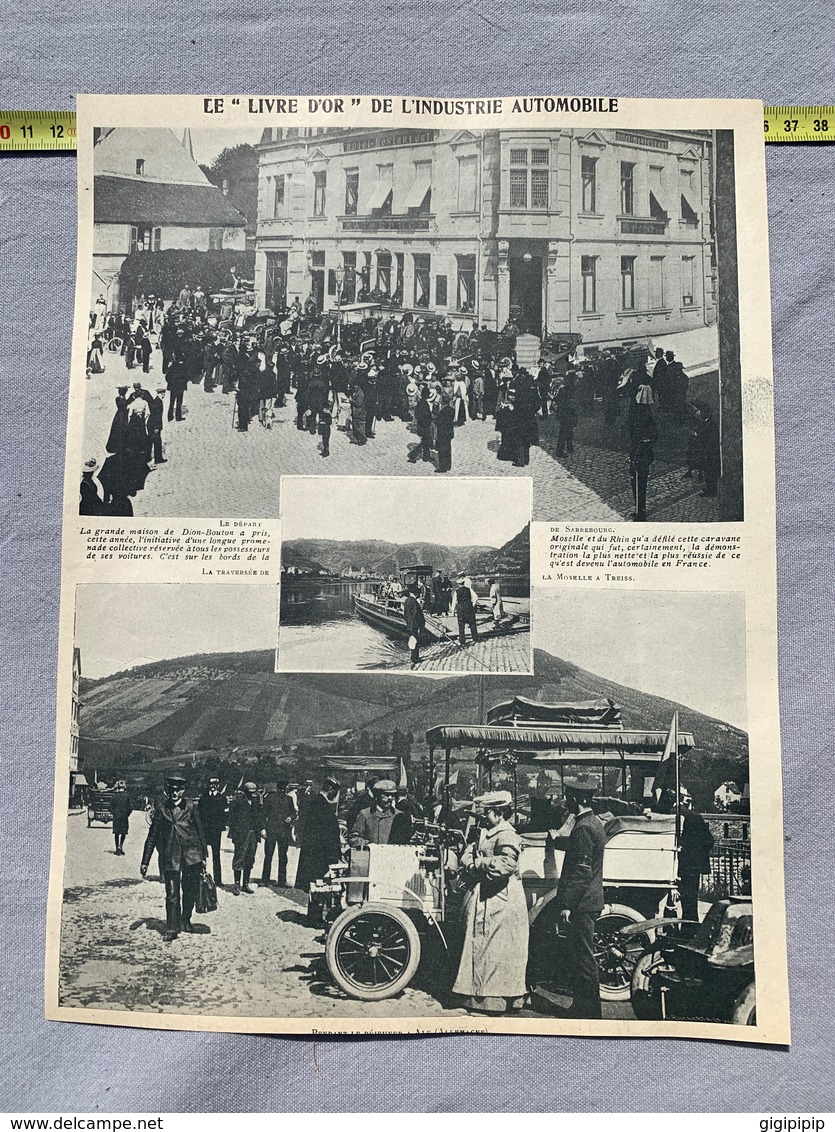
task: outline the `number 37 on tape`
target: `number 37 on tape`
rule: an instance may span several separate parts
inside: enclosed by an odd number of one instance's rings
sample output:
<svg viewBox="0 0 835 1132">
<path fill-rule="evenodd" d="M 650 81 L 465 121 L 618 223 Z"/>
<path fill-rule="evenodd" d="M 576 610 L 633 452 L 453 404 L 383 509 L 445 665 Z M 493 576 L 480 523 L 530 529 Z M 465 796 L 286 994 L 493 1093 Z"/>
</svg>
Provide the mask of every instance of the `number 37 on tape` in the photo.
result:
<svg viewBox="0 0 835 1132">
<path fill-rule="evenodd" d="M 790 106 L 766 107 L 764 117 L 765 142 L 835 142 L 835 105 L 821 106 L 808 107 Z"/>
</svg>

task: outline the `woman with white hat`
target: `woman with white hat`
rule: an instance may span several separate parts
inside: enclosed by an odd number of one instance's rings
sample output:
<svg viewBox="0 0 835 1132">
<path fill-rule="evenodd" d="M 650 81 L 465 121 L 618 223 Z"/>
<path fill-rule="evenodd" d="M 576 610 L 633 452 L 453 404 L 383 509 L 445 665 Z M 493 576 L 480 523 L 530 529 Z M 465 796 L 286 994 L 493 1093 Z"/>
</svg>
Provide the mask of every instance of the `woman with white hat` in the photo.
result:
<svg viewBox="0 0 835 1132">
<path fill-rule="evenodd" d="M 526 991 L 526 972 L 528 952 L 528 926 L 527 907 L 518 868 L 522 842 L 509 821 L 512 813 L 512 797 L 509 791 L 488 792 L 475 799 L 482 828 L 478 845 L 467 848 L 461 860 L 469 886 L 463 904 L 464 942 L 453 992 L 464 997 L 463 1005 L 469 1009 L 492 1014 L 504 1013 L 522 1007 Z"/>
</svg>

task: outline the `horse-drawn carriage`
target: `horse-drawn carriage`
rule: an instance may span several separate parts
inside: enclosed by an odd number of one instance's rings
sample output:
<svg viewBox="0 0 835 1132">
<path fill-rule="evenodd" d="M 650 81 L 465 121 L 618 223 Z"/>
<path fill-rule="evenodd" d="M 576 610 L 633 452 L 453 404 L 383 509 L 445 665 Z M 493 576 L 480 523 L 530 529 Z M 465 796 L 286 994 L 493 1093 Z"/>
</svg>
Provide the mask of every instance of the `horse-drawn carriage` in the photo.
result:
<svg viewBox="0 0 835 1132">
<path fill-rule="evenodd" d="M 623 730 L 619 710 L 613 704 L 533 704 L 518 697 L 489 711 L 487 725 L 440 725 L 428 730 L 429 782 L 435 782 L 435 751 L 444 751 L 439 821 L 416 821 L 411 845 L 375 845 L 350 852 L 348 864 L 334 865 L 327 877 L 311 886 L 311 904 L 327 925 L 326 958 L 331 977 L 348 995 L 369 1001 L 387 998 L 406 987 L 418 969 L 422 949 L 433 943 L 447 948 L 457 926 L 460 893 L 459 860 L 467 841 L 469 810 L 453 806 L 450 788 L 453 753 L 472 749 L 473 755 L 456 757 L 456 761 L 475 761 L 479 774 L 491 773 L 491 757 L 517 768 L 520 764 L 553 769 L 561 776 L 567 767 L 601 768 L 601 786 L 616 767 L 622 779 L 622 795 L 639 798 L 633 813 L 607 817 L 604 859 L 605 906 L 597 922 L 596 947 L 603 999 L 627 999 L 635 963 L 655 938 L 652 926 L 623 935 L 622 929 L 674 912 L 678 899 L 676 887 L 679 820 L 675 815 L 643 814 L 644 777 L 654 777 L 665 759 L 677 764 L 679 753 L 695 745 L 692 735 L 676 731 L 677 743 L 666 732 Z M 530 914 L 529 983 L 544 988 L 557 982 L 561 942 L 555 898 L 564 853 L 546 829 L 520 829 L 523 845 L 519 868 Z"/>
</svg>

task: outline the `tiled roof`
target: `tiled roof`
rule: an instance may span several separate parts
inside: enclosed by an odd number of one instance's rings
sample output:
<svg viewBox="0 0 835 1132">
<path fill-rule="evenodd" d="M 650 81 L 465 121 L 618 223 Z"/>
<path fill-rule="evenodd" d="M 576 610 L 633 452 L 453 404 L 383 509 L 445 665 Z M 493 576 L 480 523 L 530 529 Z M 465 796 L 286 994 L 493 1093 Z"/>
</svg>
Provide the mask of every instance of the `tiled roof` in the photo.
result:
<svg viewBox="0 0 835 1132">
<path fill-rule="evenodd" d="M 220 189 L 214 186 L 186 185 L 158 183 L 119 177 L 99 176 L 94 179 L 94 219 L 96 223 L 115 224 L 150 224 L 156 226 L 245 227 L 245 219 L 229 202 Z"/>
</svg>

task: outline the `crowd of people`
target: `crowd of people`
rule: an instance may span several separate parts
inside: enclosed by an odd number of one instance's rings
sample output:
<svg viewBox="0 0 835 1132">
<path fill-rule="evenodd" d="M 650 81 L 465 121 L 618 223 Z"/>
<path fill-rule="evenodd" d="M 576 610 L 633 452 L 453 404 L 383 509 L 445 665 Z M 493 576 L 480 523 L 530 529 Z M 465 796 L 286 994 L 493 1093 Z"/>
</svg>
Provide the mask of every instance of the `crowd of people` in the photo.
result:
<svg viewBox="0 0 835 1132">
<path fill-rule="evenodd" d="M 472 422 L 493 422 L 485 441 L 498 461 L 525 468 L 545 422 L 554 419 L 557 458 L 571 457 L 579 416 L 601 410 L 605 427 L 612 429 L 626 404 L 629 415 L 630 468 L 637 520 L 646 519 L 646 485 L 659 431 L 653 409 L 690 434 L 680 458 L 688 476 L 699 475 L 706 496 L 716 496 L 720 468 L 719 431 L 714 412 L 705 402 L 688 400 L 688 377 L 672 351 L 657 350 L 650 375 L 643 355 L 617 348 L 601 350 L 573 364 L 568 353 L 542 355 L 534 372 L 518 364 L 515 353 L 517 328 L 510 323 L 498 334 L 474 322 L 469 332 L 455 332 L 449 320 L 389 311 L 343 327 L 328 314 L 320 315 L 311 300 L 303 307 L 298 300 L 277 315 L 222 319 L 213 313 L 202 289 L 185 286 L 171 305 L 151 297 L 131 318 L 98 307 L 91 317 L 92 342 L 88 356 L 88 375 L 103 372 L 107 351 L 121 356 L 127 368 L 155 369 L 155 351 L 165 383 L 156 387 L 156 400 L 168 393 L 167 420 L 183 419 L 185 394 L 191 386 L 228 395 L 234 402 L 233 425 L 244 434 L 254 423 L 271 430 L 280 410 L 289 409 L 297 429 L 315 437 L 322 459 L 330 456 L 334 431 L 355 447 L 374 442 L 380 423 L 399 421 L 409 430 L 404 459 L 431 463 L 438 474 L 451 472 L 456 432 Z M 101 475 L 122 487 L 116 506 L 122 507 L 144 484 L 140 455 L 153 449 L 155 464 L 162 462 L 161 413 L 145 423 L 145 444 L 124 386 L 117 393 L 117 416 L 127 400 L 128 420 L 135 435 L 127 460 L 106 461 L 107 471 L 88 461 L 82 473 L 82 514 L 115 506 Z M 95 477 L 102 483 L 105 498 L 96 501 Z"/>
<path fill-rule="evenodd" d="M 153 805 L 139 870 L 145 878 L 156 851 L 165 888 L 165 942 L 173 942 L 182 933 L 209 932 L 207 925 L 195 926 L 192 918 L 201 877 L 210 861 L 216 886 L 224 884 L 221 845 L 225 834 L 232 847 L 232 884 L 226 887 L 233 896 L 253 895 L 252 876 L 260 852 L 260 885 L 287 887 L 289 847 L 299 847 L 293 886 L 306 896 L 349 852 L 375 845 L 406 845 L 420 839 L 429 823 L 446 823 L 463 830 L 456 863 L 450 863 L 452 884 L 461 905 L 449 986 L 455 1002 L 471 1010 L 493 1014 L 516 1010 L 529 1002 L 528 913 L 518 868 L 522 843 L 514 825 L 513 798 L 509 790 L 492 790 L 453 808 L 433 798 L 424 803 L 389 779 L 367 778 L 364 790 L 344 789 L 337 777 L 325 776 L 318 791 L 312 783 L 278 782 L 260 788 L 251 780 L 228 792 L 216 775 L 210 776 L 200 796 L 187 797 L 187 779 L 177 772 L 165 778 L 164 793 Z M 568 816 L 560 828 L 548 831 L 549 844 L 566 853 L 555 897 L 567 948 L 566 973 L 574 997 L 569 1016 L 601 1017 L 599 975 L 594 952 L 594 923 L 603 907 L 602 867 L 605 831 L 591 804 L 598 783 L 592 777 L 565 778 L 564 798 Z M 113 800 L 115 852 L 123 856 L 131 807 L 123 779 L 116 783 Z M 277 856 L 277 875 L 273 880 L 273 861 Z"/>
</svg>

